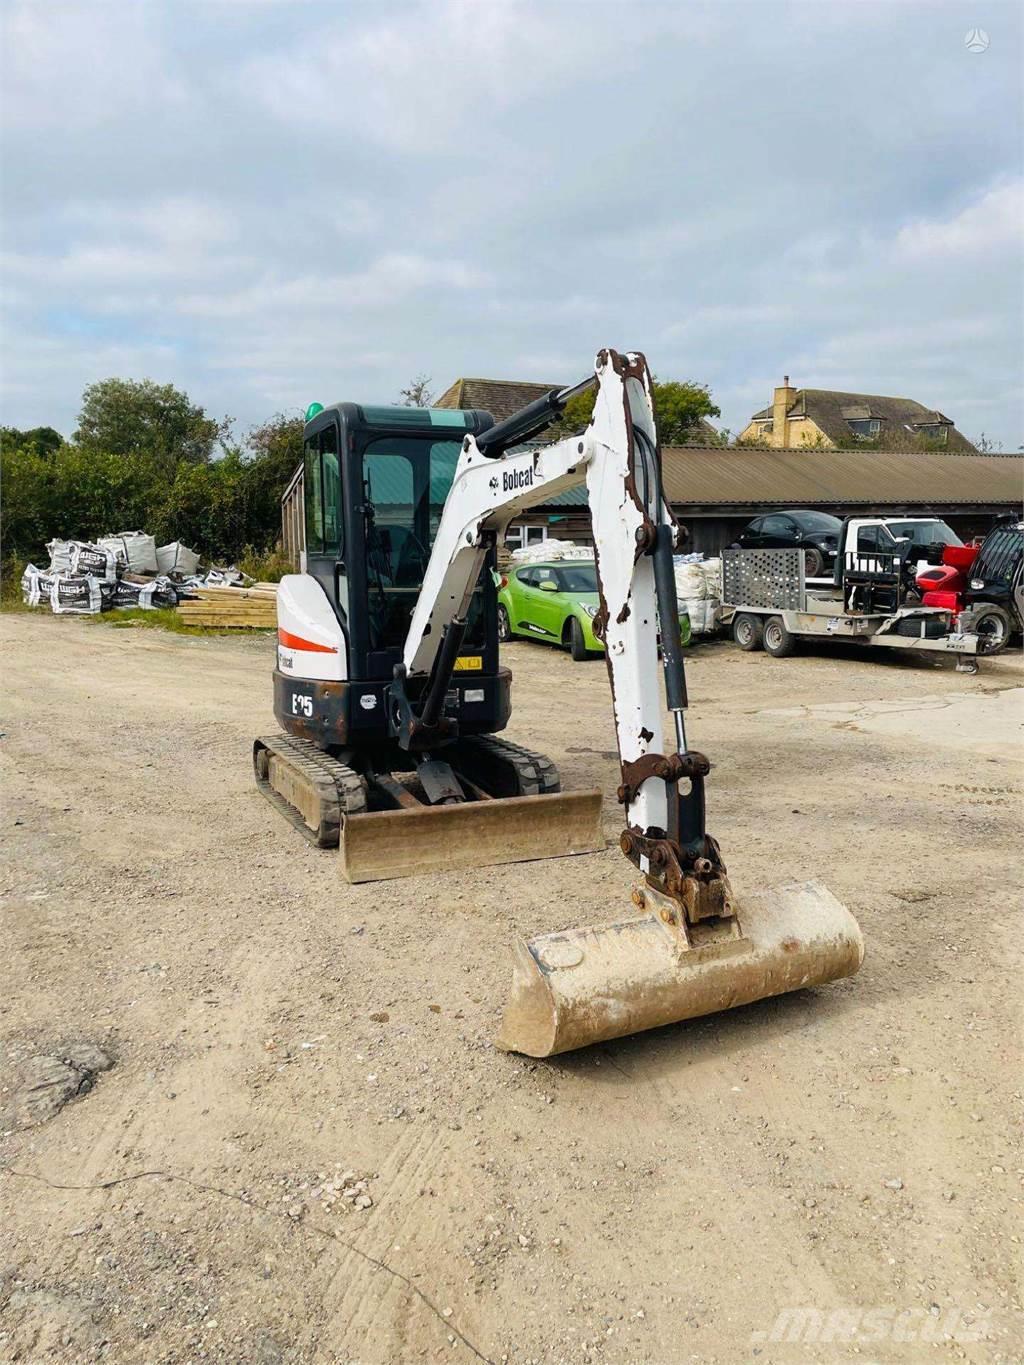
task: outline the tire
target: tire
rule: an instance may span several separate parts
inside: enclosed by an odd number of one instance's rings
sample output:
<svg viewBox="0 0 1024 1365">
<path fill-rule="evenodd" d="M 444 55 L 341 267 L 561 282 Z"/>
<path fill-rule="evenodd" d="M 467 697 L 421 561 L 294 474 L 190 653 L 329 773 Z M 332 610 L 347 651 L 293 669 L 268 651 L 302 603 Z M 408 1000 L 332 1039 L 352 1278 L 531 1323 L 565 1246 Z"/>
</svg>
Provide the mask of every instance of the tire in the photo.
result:
<svg viewBox="0 0 1024 1365">
<path fill-rule="evenodd" d="M 824 568 L 824 557 L 821 551 L 815 547 L 810 547 L 804 550 L 805 577 L 820 577 Z"/>
<path fill-rule="evenodd" d="M 764 624 L 763 631 L 763 646 L 765 651 L 773 657 L 778 658 L 790 657 L 796 652 L 797 638 L 789 632 L 781 616 L 770 616 Z"/>
<path fill-rule="evenodd" d="M 497 611 L 497 627 L 498 639 L 500 643 L 506 643 L 511 641 L 512 634 L 509 615 L 505 606 L 499 603 Z"/>
<path fill-rule="evenodd" d="M 1013 621 L 1008 611 L 1000 605 L 993 603 L 981 603 L 974 607 L 971 620 L 971 628 L 979 637 L 980 644 L 979 653 L 989 656 L 999 653 L 1006 647 L 1013 630 Z"/>
<path fill-rule="evenodd" d="M 747 652 L 751 652 L 761 649 L 763 645 L 764 626 L 761 620 L 758 616 L 748 613 L 738 613 L 734 619 L 732 631 L 734 640 L 741 649 Z"/>
<path fill-rule="evenodd" d="M 588 656 L 582 628 L 578 620 L 574 617 L 570 617 L 568 624 L 568 641 L 569 651 L 573 660 L 578 662 L 586 660 Z"/>
</svg>

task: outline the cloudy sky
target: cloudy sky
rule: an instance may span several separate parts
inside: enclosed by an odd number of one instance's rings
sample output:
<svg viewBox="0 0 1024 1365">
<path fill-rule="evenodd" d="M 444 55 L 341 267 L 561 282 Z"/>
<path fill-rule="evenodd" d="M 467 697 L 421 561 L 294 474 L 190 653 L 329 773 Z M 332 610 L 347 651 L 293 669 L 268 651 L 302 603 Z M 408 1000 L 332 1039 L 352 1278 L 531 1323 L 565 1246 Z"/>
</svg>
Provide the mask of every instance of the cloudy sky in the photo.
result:
<svg viewBox="0 0 1024 1365">
<path fill-rule="evenodd" d="M 82 387 L 110 374 L 175 382 L 215 414 L 232 414 L 242 430 L 275 412 L 343 398 L 389 402 L 416 372 L 429 374 L 438 393 L 458 374 L 573 382 L 601 345 L 644 349 L 657 375 L 710 383 L 726 426 L 737 431 L 787 372 L 798 385 L 912 396 L 1014 450 L 1024 441 L 1021 384 L 1024 312 L 1021 7 L 1008 3 L 604 3 L 600 0 L 430 0 L 429 4 L 120 0 L 3 2 L 3 416 L 5 424 L 73 429 Z M 964 34 L 981 27 L 988 48 L 970 52 Z"/>
</svg>

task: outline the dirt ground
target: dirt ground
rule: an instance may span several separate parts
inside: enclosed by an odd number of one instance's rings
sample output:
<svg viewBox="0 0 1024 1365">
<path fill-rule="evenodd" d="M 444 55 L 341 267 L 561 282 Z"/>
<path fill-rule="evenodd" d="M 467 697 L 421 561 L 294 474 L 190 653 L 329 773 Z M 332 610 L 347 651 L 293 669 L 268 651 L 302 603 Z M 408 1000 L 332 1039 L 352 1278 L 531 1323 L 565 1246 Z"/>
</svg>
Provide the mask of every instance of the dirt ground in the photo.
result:
<svg viewBox="0 0 1024 1365">
<path fill-rule="evenodd" d="M 3 653 L 3 1110 L 31 1058 L 86 1041 L 107 1050 L 115 1065 L 44 1124 L 4 1132 L 0 1150 L 0 1358 L 23 1361 L 396 1363 L 419 1360 L 568 1363 L 1021 1359 L 1020 920 L 1024 664 L 1004 655 L 970 678 L 932 660 L 825 650 L 778 662 L 722 643 L 691 651 L 691 741 L 713 757 L 708 824 L 719 839 L 736 889 L 819 876 L 858 916 L 868 949 L 857 978 L 541 1063 L 493 1048 L 514 936 L 628 913 L 629 868 L 613 844 L 604 854 L 358 887 L 341 882 L 334 855 L 309 847 L 253 788 L 250 739 L 270 729 L 271 639 L 193 639 L 54 617 L 0 618 Z M 608 839 L 618 836 L 617 773 L 605 668 L 523 643 L 506 650 L 516 678 L 510 735 L 551 754 L 567 788 L 602 787 Z"/>
</svg>

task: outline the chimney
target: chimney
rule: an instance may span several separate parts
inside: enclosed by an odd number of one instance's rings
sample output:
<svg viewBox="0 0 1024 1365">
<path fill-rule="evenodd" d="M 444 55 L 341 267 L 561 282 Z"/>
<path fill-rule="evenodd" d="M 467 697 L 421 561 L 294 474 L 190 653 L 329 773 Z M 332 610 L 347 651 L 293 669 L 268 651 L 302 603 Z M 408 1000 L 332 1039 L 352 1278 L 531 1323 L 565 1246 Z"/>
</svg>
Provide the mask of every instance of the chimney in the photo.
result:
<svg viewBox="0 0 1024 1365">
<path fill-rule="evenodd" d="M 789 443 L 789 428 L 788 413 L 795 400 L 796 390 L 790 386 L 789 376 L 785 375 L 783 386 L 775 387 L 774 392 L 772 413 L 773 417 L 772 445 L 776 447 L 787 447 Z"/>
</svg>

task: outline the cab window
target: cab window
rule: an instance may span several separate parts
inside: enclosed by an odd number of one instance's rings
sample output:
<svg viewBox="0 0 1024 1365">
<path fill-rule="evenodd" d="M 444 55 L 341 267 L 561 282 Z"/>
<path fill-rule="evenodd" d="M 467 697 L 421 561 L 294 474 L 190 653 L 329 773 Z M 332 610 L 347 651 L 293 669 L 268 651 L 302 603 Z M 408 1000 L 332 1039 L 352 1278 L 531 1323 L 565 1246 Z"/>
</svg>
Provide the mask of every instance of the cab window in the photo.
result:
<svg viewBox="0 0 1024 1365">
<path fill-rule="evenodd" d="M 343 549 L 343 527 L 340 471 L 338 449 L 338 429 L 333 423 L 320 433 L 319 439 L 321 462 L 321 473 L 323 504 L 324 541 L 327 552 L 336 554 L 340 559 Z"/>
<path fill-rule="evenodd" d="M 342 500 L 337 426 L 333 422 L 304 442 L 304 492 L 306 523 L 306 552 L 340 557 L 343 547 L 343 527 Z"/>
<path fill-rule="evenodd" d="M 304 442 L 304 495 L 306 526 L 306 552 L 312 554 L 322 554 L 324 549 L 323 522 L 323 501 L 321 467 L 318 436 L 313 436 Z"/>
</svg>

